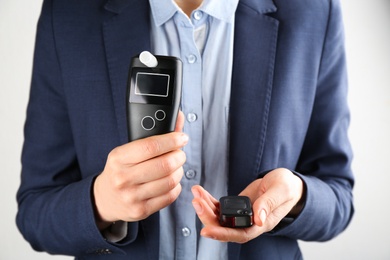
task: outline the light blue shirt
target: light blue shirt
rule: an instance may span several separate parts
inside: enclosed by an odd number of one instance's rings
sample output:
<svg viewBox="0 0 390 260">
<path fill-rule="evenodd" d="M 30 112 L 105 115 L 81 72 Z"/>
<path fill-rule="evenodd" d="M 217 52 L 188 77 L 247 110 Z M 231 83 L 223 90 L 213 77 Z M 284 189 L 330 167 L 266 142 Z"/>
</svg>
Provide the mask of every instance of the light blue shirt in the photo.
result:
<svg viewBox="0 0 390 260">
<path fill-rule="evenodd" d="M 189 135 L 190 141 L 183 150 L 186 154 L 187 160 L 184 166 L 185 177 L 181 181 L 182 191 L 178 199 L 170 206 L 160 211 L 160 259 L 227 259 L 227 244 L 205 238 L 199 235 L 201 224 L 197 218 L 191 202 L 193 198 L 191 191 L 191 187 L 197 184 L 201 185 L 217 199 L 227 194 L 228 168 L 228 160 L 229 108 L 233 53 L 234 19 L 238 0 L 204 0 L 202 5 L 192 13 L 190 18 L 183 13 L 173 0 L 149 0 L 152 14 L 151 28 L 152 50 L 156 55 L 167 55 L 179 57 L 183 62 L 183 90 L 181 108 L 185 115 L 186 120 L 183 131 Z"/>
</svg>

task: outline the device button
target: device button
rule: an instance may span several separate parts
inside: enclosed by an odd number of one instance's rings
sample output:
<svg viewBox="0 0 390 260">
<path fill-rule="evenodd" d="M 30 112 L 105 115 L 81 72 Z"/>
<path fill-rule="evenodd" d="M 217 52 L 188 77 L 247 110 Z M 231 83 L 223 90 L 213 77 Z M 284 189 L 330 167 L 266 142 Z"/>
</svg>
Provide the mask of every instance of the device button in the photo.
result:
<svg viewBox="0 0 390 260">
<path fill-rule="evenodd" d="M 196 121 L 197 119 L 197 115 L 194 113 L 189 113 L 188 115 L 187 113 L 187 118 L 188 122 L 190 122 L 191 123 Z"/>
<path fill-rule="evenodd" d="M 236 213 L 243 215 L 248 214 L 248 211 L 246 210 L 240 209 L 236 211 L 238 212 Z"/>
<path fill-rule="evenodd" d="M 165 119 L 166 115 L 166 113 L 162 110 L 157 110 L 155 113 L 155 118 L 159 121 L 161 121 Z"/>
<path fill-rule="evenodd" d="M 182 234 L 185 238 L 186 237 L 190 236 L 191 232 L 191 231 L 188 227 L 184 227 L 183 229 L 182 227 Z"/>
<path fill-rule="evenodd" d="M 195 178 L 196 174 L 196 171 L 194 170 L 189 170 L 187 171 L 186 171 L 185 175 L 187 179 L 191 179 Z"/>
<path fill-rule="evenodd" d="M 155 126 L 155 120 L 150 116 L 145 116 L 141 121 L 141 127 L 142 125 L 143 129 L 148 130 L 148 131 L 153 129 Z"/>
</svg>

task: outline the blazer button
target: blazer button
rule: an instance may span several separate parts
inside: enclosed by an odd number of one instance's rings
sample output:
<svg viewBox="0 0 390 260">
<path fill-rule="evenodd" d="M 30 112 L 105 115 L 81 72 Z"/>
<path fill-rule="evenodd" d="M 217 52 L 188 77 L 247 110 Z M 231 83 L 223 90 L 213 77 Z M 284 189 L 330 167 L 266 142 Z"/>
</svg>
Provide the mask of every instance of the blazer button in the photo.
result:
<svg viewBox="0 0 390 260">
<path fill-rule="evenodd" d="M 112 254 L 112 251 L 109 249 L 100 249 L 96 251 L 97 254 L 102 255 L 108 254 Z"/>
</svg>

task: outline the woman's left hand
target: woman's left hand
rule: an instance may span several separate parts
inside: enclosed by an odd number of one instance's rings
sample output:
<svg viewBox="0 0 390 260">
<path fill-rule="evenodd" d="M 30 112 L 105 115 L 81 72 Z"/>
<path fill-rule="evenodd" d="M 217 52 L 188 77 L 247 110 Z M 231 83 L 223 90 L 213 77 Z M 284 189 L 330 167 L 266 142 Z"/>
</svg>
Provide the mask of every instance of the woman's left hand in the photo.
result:
<svg viewBox="0 0 390 260">
<path fill-rule="evenodd" d="M 204 226 L 201 232 L 202 236 L 225 242 L 230 242 L 245 243 L 253 239 L 266 232 L 270 231 L 289 213 L 295 215 L 299 214 L 301 208 L 300 206 L 304 188 L 303 181 L 289 170 L 282 168 L 278 168 L 268 173 L 262 178 L 256 180 L 244 189 L 239 195 L 246 196 L 250 198 L 252 205 L 254 222 L 253 226 L 246 228 L 234 228 L 222 227 L 219 223 L 219 201 L 212 196 L 204 189 L 198 185 L 192 187 L 192 192 L 194 196 L 192 203 L 199 218 Z"/>
</svg>

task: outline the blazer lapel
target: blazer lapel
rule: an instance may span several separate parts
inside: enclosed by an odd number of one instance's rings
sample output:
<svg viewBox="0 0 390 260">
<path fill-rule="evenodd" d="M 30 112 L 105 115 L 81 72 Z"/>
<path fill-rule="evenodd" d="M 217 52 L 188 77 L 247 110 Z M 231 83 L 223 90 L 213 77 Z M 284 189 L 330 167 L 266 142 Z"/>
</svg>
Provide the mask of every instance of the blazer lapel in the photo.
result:
<svg viewBox="0 0 390 260">
<path fill-rule="evenodd" d="M 109 75 L 113 96 L 115 109 L 119 131 L 121 144 L 128 142 L 126 116 L 126 95 L 128 72 L 131 58 L 144 50 L 150 50 L 150 39 L 149 30 L 150 32 L 149 6 L 148 1 L 112 0 L 105 5 L 105 9 L 115 14 L 103 24 L 103 32 Z"/>
<path fill-rule="evenodd" d="M 150 51 L 151 47 L 150 42 L 150 9 L 148 1 L 125 0 L 109 0 L 105 6 L 106 10 L 115 14 L 103 24 L 103 31 L 106 55 L 116 114 L 121 144 L 128 142 L 126 111 L 126 100 L 127 82 L 130 62 L 132 57 L 145 50 Z M 140 223 L 144 232 L 148 255 L 150 259 L 158 259 L 158 255 L 159 241 L 158 212 Z M 138 228 L 133 225 L 129 230 L 133 231 L 131 235 L 134 238 L 138 236 Z"/>
<path fill-rule="evenodd" d="M 278 31 L 278 21 L 266 15 L 268 13 L 276 12 L 276 7 L 272 0 L 257 1 L 253 0 L 240 0 L 236 13 L 233 69 L 230 114 L 230 142 L 229 165 L 229 187 L 228 194 L 237 195 L 251 182 L 258 177 L 265 142 L 269 108 L 271 98 Z M 229 243 L 229 259 L 238 259 L 241 245 Z"/>
</svg>

